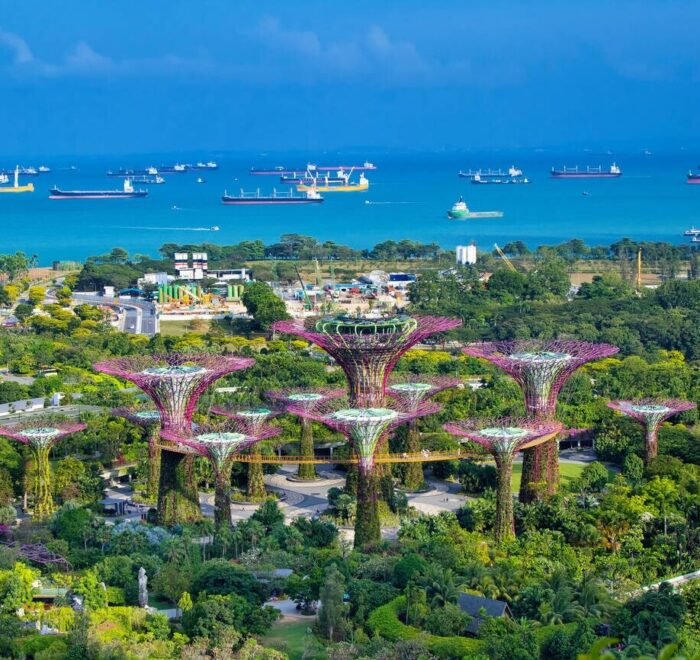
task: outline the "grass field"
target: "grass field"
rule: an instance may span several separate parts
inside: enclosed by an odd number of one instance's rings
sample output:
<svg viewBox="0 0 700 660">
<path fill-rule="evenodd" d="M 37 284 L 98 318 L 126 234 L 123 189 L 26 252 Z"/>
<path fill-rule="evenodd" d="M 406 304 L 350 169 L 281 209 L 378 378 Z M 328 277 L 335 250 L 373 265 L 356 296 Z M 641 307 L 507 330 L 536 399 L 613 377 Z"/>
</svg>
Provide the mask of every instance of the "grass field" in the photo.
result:
<svg viewBox="0 0 700 660">
<path fill-rule="evenodd" d="M 283 621 L 274 623 L 270 631 L 259 641 L 266 647 L 273 648 L 287 654 L 291 660 L 301 660 L 302 656 L 310 660 L 324 660 L 327 656 L 319 649 L 318 653 L 308 652 L 313 646 L 308 644 L 308 638 L 314 636 L 307 633 L 309 622 L 305 621 Z"/>
<path fill-rule="evenodd" d="M 182 320 L 160 321 L 160 331 L 162 336 L 171 336 L 180 337 L 187 333 L 194 332 L 198 334 L 205 334 L 209 327 L 209 321 L 196 321 L 197 325 L 194 329 L 191 321 Z"/>
<path fill-rule="evenodd" d="M 578 478 L 586 465 L 578 463 L 565 463 L 563 462 L 559 464 L 561 483 L 564 487 L 569 484 L 574 480 Z M 522 470 L 522 461 L 513 465 L 513 471 L 512 488 L 513 492 L 519 492 Z M 609 469 L 610 479 L 614 478 L 614 472 Z"/>
</svg>

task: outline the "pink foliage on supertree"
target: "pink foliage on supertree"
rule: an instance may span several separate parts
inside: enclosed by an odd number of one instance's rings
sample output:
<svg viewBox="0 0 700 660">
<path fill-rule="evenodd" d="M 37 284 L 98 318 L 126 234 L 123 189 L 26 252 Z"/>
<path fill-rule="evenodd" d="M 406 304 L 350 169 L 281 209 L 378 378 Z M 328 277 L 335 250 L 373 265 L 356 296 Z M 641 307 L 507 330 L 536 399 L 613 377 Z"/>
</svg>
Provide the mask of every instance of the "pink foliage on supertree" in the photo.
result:
<svg viewBox="0 0 700 660">
<path fill-rule="evenodd" d="M 432 335 L 450 330 L 462 324 L 460 320 L 443 317 L 395 315 L 387 317 L 353 316 L 339 316 L 318 318 L 305 321 L 279 321 L 272 326 L 275 331 L 298 336 L 318 346 L 328 353 L 344 371 L 349 385 L 349 396 L 353 406 L 380 406 L 384 404 L 387 381 L 397 362 L 409 349 Z"/>
<path fill-rule="evenodd" d="M 446 376 L 403 375 L 399 376 L 393 375 L 385 392 L 394 399 L 410 407 L 417 407 L 424 401 L 447 389 L 463 386 L 463 382 L 458 378 Z"/>
<path fill-rule="evenodd" d="M 218 415 L 227 418 L 232 423 L 238 424 L 247 434 L 256 435 L 264 428 L 270 420 L 285 413 L 285 409 L 276 405 L 261 405 L 255 406 L 238 404 L 229 406 L 213 406 L 210 411 L 213 415 Z"/>
<path fill-rule="evenodd" d="M 156 409 L 123 408 L 113 408 L 112 414 L 126 419 L 133 423 L 143 427 L 160 426 L 161 424 L 161 413 Z"/>
<path fill-rule="evenodd" d="M 648 398 L 644 399 L 611 401 L 607 403 L 608 407 L 634 419 L 644 424 L 646 437 L 645 454 L 645 461 L 647 465 L 658 453 L 658 428 L 664 421 L 677 414 L 696 408 L 697 404 L 684 400 Z"/>
<path fill-rule="evenodd" d="M 563 426 L 560 422 L 547 420 L 539 420 L 531 418 L 500 418 L 495 420 L 485 419 L 474 419 L 462 420 L 448 423 L 442 426 L 447 432 L 457 437 L 465 438 L 479 444 L 493 454 L 511 454 L 546 441 L 556 434 L 562 431 Z"/>
<path fill-rule="evenodd" d="M 554 416 L 558 396 L 561 389 L 573 372 L 586 363 L 616 354 L 620 349 L 609 344 L 569 340 L 517 340 L 476 343 L 463 348 L 464 353 L 473 357 L 485 359 L 496 365 L 516 380 L 523 390 L 528 416 L 549 418 Z"/>
<path fill-rule="evenodd" d="M 197 425 L 197 428 L 186 433 L 173 429 L 165 429 L 161 435 L 165 440 L 191 448 L 198 454 L 211 460 L 216 470 L 224 469 L 233 457 L 257 443 L 280 434 L 282 429 L 276 427 L 264 426 L 257 429 L 256 433 L 252 434 L 246 424 L 237 420 L 228 420 L 224 425 Z"/>
<path fill-rule="evenodd" d="M 396 428 L 415 419 L 437 413 L 442 409 L 438 403 L 426 402 L 414 409 L 399 402 L 394 402 L 391 407 L 353 407 L 338 401 L 333 401 L 310 410 L 304 407 L 290 406 L 289 413 L 321 423 L 332 429 L 341 433 L 348 439 L 358 457 L 360 469 L 368 472 L 373 468 L 376 448 L 382 438 Z"/>
<path fill-rule="evenodd" d="M 95 370 L 131 381 L 150 397 L 161 414 L 161 421 L 163 428 L 173 428 L 184 432 L 190 427 L 199 397 L 213 382 L 230 373 L 250 367 L 254 364 L 254 359 L 234 356 L 203 353 L 197 354 L 171 353 L 161 355 L 131 356 L 107 360 L 93 365 Z"/>
<path fill-rule="evenodd" d="M 345 389 L 324 387 L 298 387 L 296 388 L 285 388 L 269 391 L 265 393 L 265 398 L 273 402 L 276 406 L 284 408 L 286 411 L 291 406 L 313 408 L 324 403 L 324 402 L 346 396 Z"/>
<path fill-rule="evenodd" d="M 86 424 L 79 422 L 75 422 L 51 419 L 31 418 L 0 426 L 0 435 L 33 447 L 49 447 L 54 445 L 66 436 L 82 431 L 86 428 Z"/>
</svg>

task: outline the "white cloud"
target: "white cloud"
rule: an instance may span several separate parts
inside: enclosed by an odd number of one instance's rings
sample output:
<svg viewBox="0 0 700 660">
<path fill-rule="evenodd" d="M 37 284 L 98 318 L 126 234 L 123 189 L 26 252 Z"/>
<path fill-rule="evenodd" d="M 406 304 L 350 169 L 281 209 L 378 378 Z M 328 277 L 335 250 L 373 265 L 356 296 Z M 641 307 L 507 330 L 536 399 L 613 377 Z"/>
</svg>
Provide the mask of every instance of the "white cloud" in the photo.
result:
<svg viewBox="0 0 700 660">
<path fill-rule="evenodd" d="M 0 48 L 9 51 L 12 57 L 13 64 L 18 65 L 22 65 L 30 63 L 34 61 L 34 57 L 31 50 L 25 40 L 12 32 L 3 31 L 0 27 Z"/>
<path fill-rule="evenodd" d="M 71 52 L 65 57 L 63 69 L 67 71 L 92 71 L 96 72 L 108 70 L 114 68 L 114 63 L 111 59 L 96 52 L 90 45 L 85 42 L 79 42 Z"/>
</svg>

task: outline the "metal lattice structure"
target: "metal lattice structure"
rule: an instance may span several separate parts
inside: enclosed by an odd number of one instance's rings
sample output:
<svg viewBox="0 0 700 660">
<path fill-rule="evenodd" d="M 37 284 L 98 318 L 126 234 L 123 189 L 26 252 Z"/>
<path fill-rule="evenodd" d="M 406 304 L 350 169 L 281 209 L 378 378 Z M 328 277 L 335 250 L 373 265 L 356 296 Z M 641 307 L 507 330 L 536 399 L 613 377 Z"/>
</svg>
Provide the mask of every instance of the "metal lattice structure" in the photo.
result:
<svg viewBox="0 0 700 660">
<path fill-rule="evenodd" d="M 644 399 L 611 401 L 607 403 L 608 407 L 640 422 L 645 427 L 645 464 L 647 465 L 658 455 L 658 430 L 660 425 L 669 418 L 679 413 L 697 408 L 695 403 L 683 400 L 646 398 Z"/>
<path fill-rule="evenodd" d="M 392 379 L 386 390 L 388 395 L 410 408 L 416 408 L 424 401 L 447 389 L 459 387 L 463 385 L 462 381 L 458 378 L 447 376 L 418 376 L 412 375 Z"/>
<path fill-rule="evenodd" d="M 330 400 L 342 397 L 346 394 L 344 390 L 323 387 L 321 388 L 288 388 L 266 392 L 265 397 L 276 405 L 288 411 L 290 406 L 303 407 L 309 411 Z M 313 430 L 311 420 L 304 417 L 300 418 L 301 431 L 300 440 L 300 454 L 304 461 L 298 464 L 297 479 L 311 481 L 319 478 L 314 464 L 310 462 L 314 457 L 314 445 Z"/>
<path fill-rule="evenodd" d="M 299 321 L 281 321 L 274 324 L 274 331 L 298 336 L 322 348 L 338 363 L 345 373 L 348 381 L 350 402 L 353 407 L 384 407 L 387 381 L 398 360 L 412 347 L 434 334 L 447 331 L 461 325 L 460 320 L 443 317 L 397 315 L 388 317 L 352 316 L 335 316 Z"/>
<path fill-rule="evenodd" d="M 55 509 L 52 495 L 49 456 L 52 447 L 64 437 L 86 429 L 86 425 L 78 422 L 58 421 L 51 418 L 32 418 L 4 426 L 0 426 L 0 435 L 12 439 L 28 446 L 36 460 L 36 473 L 34 483 L 34 518 L 41 519 L 50 515 Z"/>
<path fill-rule="evenodd" d="M 283 408 L 262 405 L 257 407 L 245 406 L 215 406 L 211 408 L 210 412 L 215 415 L 223 416 L 235 423 L 239 424 L 246 434 L 253 436 L 257 436 L 266 426 L 269 421 L 285 412 Z"/>
<path fill-rule="evenodd" d="M 156 409 L 117 408 L 112 410 L 112 414 L 116 416 L 122 417 L 140 426 L 147 428 L 154 426 L 161 426 L 161 413 Z"/>
<path fill-rule="evenodd" d="M 617 347 L 607 344 L 568 340 L 523 340 L 519 341 L 502 341 L 471 344 L 463 349 L 464 354 L 487 360 L 509 374 L 520 386 L 523 392 L 527 416 L 539 419 L 554 419 L 558 396 L 564 384 L 579 367 L 591 361 L 614 355 L 619 351 Z M 539 497 L 539 486 L 544 484 L 549 495 L 555 493 L 558 487 L 559 476 L 558 459 L 558 447 L 556 439 L 525 452 L 520 495 L 521 501 L 527 502 Z"/>
<path fill-rule="evenodd" d="M 498 477 L 496 520 L 494 526 L 495 537 L 498 542 L 514 537 L 515 533 L 513 510 L 513 500 L 511 488 L 513 459 L 516 452 L 547 442 L 557 435 L 563 428 L 561 423 L 554 421 L 523 418 L 524 419 L 466 420 L 444 424 L 445 430 L 458 437 L 465 438 L 479 444 L 490 452 L 496 462 Z"/>
<path fill-rule="evenodd" d="M 93 367 L 98 371 L 131 381 L 150 397 L 161 415 L 162 427 L 184 432 L 189 429 L 200 396 L 213 382 L 230 373 L 250 367 L 255 363 L 253 359 L 226 355 L 171 353 L 159 355 L 125 357 L 96 363 Z"/>
</svg>

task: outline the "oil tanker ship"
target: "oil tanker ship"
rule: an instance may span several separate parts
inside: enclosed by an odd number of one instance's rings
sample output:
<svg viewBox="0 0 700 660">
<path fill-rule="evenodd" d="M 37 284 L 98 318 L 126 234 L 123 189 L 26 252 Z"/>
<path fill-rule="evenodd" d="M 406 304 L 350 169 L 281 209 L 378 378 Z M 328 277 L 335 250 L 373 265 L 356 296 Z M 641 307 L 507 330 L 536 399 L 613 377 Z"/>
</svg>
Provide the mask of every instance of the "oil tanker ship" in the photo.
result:
<svg viewBox="0 0 700 660">
<path fill-rule="evenodd" d="M 568 168 L 565 165 L 562 169 L 558 170 L 553 167 L 551 171 L 551 177 L 558 179 L 571 179 L 594 178 L 617 178 L 621 176 L 622 172 L 619 166 L 614 162 L 609 169 L 605 170 L 600 166 L 594 167 L 587 167 L 584 169 L 579 169 L 578 167 Z"/>
<path fill-rule="evenodd" d="M 305 195 L 294 195 L 292 191 L 284 192 L 273 190 L 272 194 L 267 195 L 261 194 L 259 189 L 253 192 L 246 192 L 241 190 L 240 195 L 234 196 L 225 192 L 221 199 L 222 203 L 226 205 L 243 205 L 247 206 L 262 205 L 280 205 L 309 204 L 321 203 L 325 199 L 314 189 L 308 190 Z"/>
</svg>

